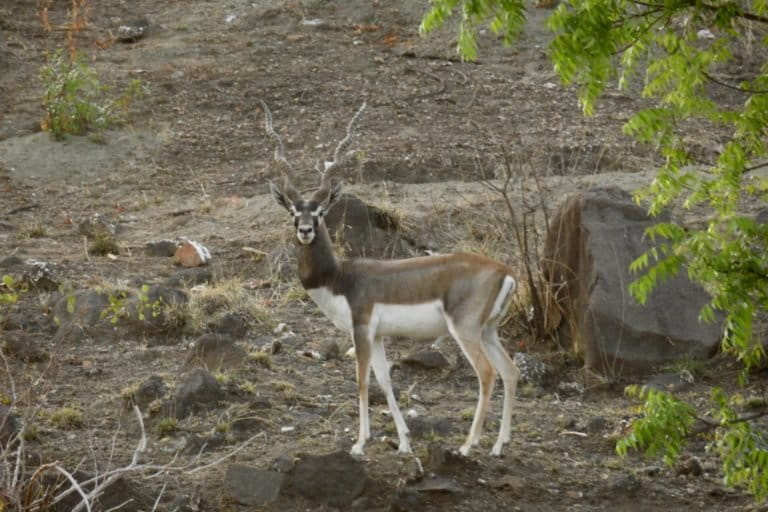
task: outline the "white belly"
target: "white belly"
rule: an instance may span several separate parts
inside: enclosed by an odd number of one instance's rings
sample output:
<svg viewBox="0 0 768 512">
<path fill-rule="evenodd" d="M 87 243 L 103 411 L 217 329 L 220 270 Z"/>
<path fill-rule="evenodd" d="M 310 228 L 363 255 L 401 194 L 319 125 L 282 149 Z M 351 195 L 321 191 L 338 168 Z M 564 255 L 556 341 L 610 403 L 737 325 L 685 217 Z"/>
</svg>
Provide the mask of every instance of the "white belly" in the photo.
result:
<svg viewBox="0 0 768 512">
<path fill-rule="evenodd" d="M 432 338 L 448 334 L 442 301 L 437 300 L 424 303 L 403 305 L 383 304 L 375 304 L 371 313 L 370 324 L 375 330 L 375 336 L 408 336 L 418 338 Z M 306 290 L 308 294 L 320 309 L 334 324 L 338 328 L 347 332 L 352 332 L 352 319 L 350 307 L 344 295 L 334 295 L 325 287 Z"/>
<path fill-rule="evenodd" d="M 403 305 L 381 304 L 375 304 L 372 313 L 372 324 L 376 326 L 376 336 L 408 336 L 416 338 L 432 338 L 448 334 L 442 301 L 437 300 L 424 303 Z"/>
</svg>

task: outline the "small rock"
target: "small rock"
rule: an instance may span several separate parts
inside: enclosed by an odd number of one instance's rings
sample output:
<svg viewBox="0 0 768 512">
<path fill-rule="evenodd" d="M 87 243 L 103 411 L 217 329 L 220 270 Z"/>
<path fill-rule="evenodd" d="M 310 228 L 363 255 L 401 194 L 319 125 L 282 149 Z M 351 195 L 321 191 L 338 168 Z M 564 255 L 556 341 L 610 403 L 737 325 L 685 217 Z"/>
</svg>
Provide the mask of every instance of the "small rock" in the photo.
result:
<svg viewBox="0 0 768 512">
<path fill-rule="evenodd" d="M 410 417 L 406 419 L 406 423 L 410 432 L 412 437 L 416 439 L 436 435 L 445 437 L 451 434 L 454 430 L 453 426 L 447 418 L 437 418 L 416 416 L 418 417 Z"/>
<path fill-rule="evenodd" d="M 228 465 L 224 478 L 227 495 L 239 504 L 252 507 L 264 506 L 276 501 L 280 494 L 285 479 L 285 475 L 276 471 L 262 470 L 238 464 Z"/>
<path fill-rule="evenodd" d="M 176 241 L 168 240 L 158 240 L 156 241 L 150 241 L 145 244 L 145 255 L 151 257 L 173 257 L 178 247 L 178 243 Z"/>
<path fill-rule="evenodd" d="M 165 397 L 167 393 L 167 388 L 161 377 L 156 375 L 153 375 L 139 385 L 139 386 L 133 397 L 134 403 L 141 409 L 146 409 L 149 404 L 158 399 Z"/>
<path fill-rule="evenodd" d="M 477 464 L 476 460 L 462 456 L 459 452 L 446 448 L 442 443 L 434 442 L 430 442 L 428 446 L 428 451 L 425 469 L 433 473 L 453 473 L 460 471 Z"/>
<path fill-rule="evenodd" d="M 420 492 L 447 492 L 456 494 L 464 492 L 463 487 L 448 478 L 440 476 L 431 476 L 411 485 L 407 488 Z"/>
<path fill-rule="evenodd" d="M 211 283 L 214 278 L 214 274 L 210 267 L 197 267 L 195 268 L 182 268 L 175 273 L 167 280 L 167 284 L 172 287 L 190 288 L 197 285 Z"/>
<path fill-rule="evenodd" d="M 224 368 L 238 368 L 243 365 L 247 358 L 247 354 L 245 350 L 235 344 L 233 339 L 227 335 L 215 334 L 204 334 L 197 339 L 191 352 L 184 364 L 185 368 L 190 368 L 196 366 L 201 366 L 208 369 L 217 370 Z"/>
<path fill-rule="evenodd" d="M 208 329 L 217 334 L 230 336 L 234 339 L 241 339 L 245 337 L 248 331 L 248 324 L 241 315 L 232 313 L 226 313 L 215 321 L 207 325 Z"/>
<path fill-rule="evenodd" d="M 319 352 L 323 360 L 341 359 L 340 354 L 340 348 L 335 340 L 324 340 L 321 344 Z"/>
<path fill-rule="evenodd" d="M 282 473 L 287 473 L 291 471 L 294 467 L 295 463 L 293 458 L 287 455 L 283 454 L 275 458 L 270 465 L 270 469 Z"/>
<path fill-rule="evenodd" d="M 96 213 L 79 224 L 78 229 L 80 233 L 90 239 L 100 237 L 107 236 L 111 237 L 115 235 L 117 230 L 115 223 L 111 222 L 106 215 L 100 213 Z"/>
<path fill-rule="evenodd" d="M 217 380 L 207 371 L 203 369 L 195 369 L 189 375 L 178 387 L 175 394 L 176 406 L 176 417 L 181 420 L 192 413 L 206 408 L 215 406 L 218 402 L 224 398 L 224 394 Z"/>
<path fill-rule="evenodd" d="M 143 17 L 119 26 L 117 30 L 117 40 L 122 43 L 134 43 L 147 35 L 149 31 L 149 22 L 147 18 Z"/>
<path fill-rule="evenodd" d="M 679 475 L 685 475 L 698 476 L 702 475 L 703 471 L 702 463 L 698 457 L 691 455 L 686 456 L 682 456 L 678 461 L 675 467 L 675 472 Z"/>
<path fill-rule="evenodd" d="M 46 262 L 30 259 L 25 262 L 27 267 L 24 272 L 22 277 L 22 281 L 27 284 L 30 288 L 41 291 L 46 291 L 50 292 L 58 290 L 60 286 L 60 281 L 56 276 L 52 266 Z"/>
<path fill-rule="evenodd" d="M 608 421 L 603 417 L 596 416 L 589 419 L 585 427 L 586 432 L 591 434 L 595 434 L 600 432 L 604 430 L 608 427 Z"/>
<path fill-rule="evenodd" d="M 209 250 L 199 242 L 188 240 L 178 247 L 174 254 L 174 262 L 184 267 L 197 267 L 208 264 L 211 259 L 211 254 Z"/>
<path fill-rule="evenodd" d="M 584 393 L 584 386 L 577 382 L 560 382 L 557 387 L 558 392 L 564 396 L 571 396 L 580 395 Z"/>
<path fill-rule="evenodd" d="M 516 352 L 513 357 L 513 360 L 520 370 L 520 380 L 525 383 L 528 383 L 535 386 L 541 386 L 546 376 L 551 372 L 551 368 L 547 365 L 539 360 L 535 355 L 522 352 Z"/>
<path fill-rule="evenodd" d="M 402 359 L 402 363 L 412 366 L 428 369 L 441 369 L 449 367 L 450 364 L 446 358 L 440 352 L 432 350 L 422 350 L 409 355 Z"/>
<path fill-rule="evenodd" d="M 42 362 L 48 360 L 48 354 L 36 340 L 22 331 L 3 332 L 3 341 L 2 346 L 5 354 L 18 360 L 30 363 L 33 362 Z"/>
<path fill-rule="evenodd" d="M 395 512 L 413 512 L 423 510 L 423 500 L 421 495 L 415 490 L 406 487 L 398 490 L 395 494 L 391 504 L 391 510 Z"/>
</svg>

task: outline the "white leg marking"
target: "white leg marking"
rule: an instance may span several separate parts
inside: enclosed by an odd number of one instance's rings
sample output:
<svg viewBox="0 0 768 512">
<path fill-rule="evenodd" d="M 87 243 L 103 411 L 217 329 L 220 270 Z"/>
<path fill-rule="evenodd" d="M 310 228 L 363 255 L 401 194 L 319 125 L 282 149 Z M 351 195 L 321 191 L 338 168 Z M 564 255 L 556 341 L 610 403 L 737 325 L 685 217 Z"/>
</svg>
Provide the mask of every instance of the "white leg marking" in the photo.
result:
<svg viewBox="0 0 768 512">
<path fill-rule="evenodd" d="M 495 383 L 496 373 L 483 350 L 480 329 L 459 329 L 446 314 L 446 320 L 449 331 L 459 345 L 478 376 L 479 385 L 478 396 L 478 401 L 473 421 L 467 438 L 464 444 L 460 447 L 459 452 L 466 457 L 470 453 L 471 447 L 479 442 L 482 432 L 482 428 L 488 408 L 491 394 Z"/>
<path fill-rule="evenodd" d="M 502 314 L 508 302 L 509 295 L 514 292 L 517 286 L 516 281 L 511 276 L 507 275 L 504 279 L 502 285 L 491 312 L 488 318 L 493 319 Z"/>
<path fill-rule="evenodd" d="M 510 357 L 499 340 L 496 326 L 488 325 L 483 330 L 483 342 L 490 361 L 502 377 L 504 388 L 504 397 L 502 419 L 498 438 L 491 451 L 491 455 L 500 456 L 504 445 L 510 441 L 511 420 L 512 410 L 516 393 L 516 387 L 520 372 L 517 366 Z"/>
<path fill-rule="evenodd" d="M 400 410 L 393 391 L 389 371 L 389 364 L 386 358 L 383 342 L 379 339 L 374 339 L 372 346 L 372 365 L 375 376 L 379 385 L 385 393 L 388 405 L 393 417 L 398 434 L 399 440 L 399 453 L 411 453 L 411 450 L 408 435 L 409 431 Z"/>
</svg>

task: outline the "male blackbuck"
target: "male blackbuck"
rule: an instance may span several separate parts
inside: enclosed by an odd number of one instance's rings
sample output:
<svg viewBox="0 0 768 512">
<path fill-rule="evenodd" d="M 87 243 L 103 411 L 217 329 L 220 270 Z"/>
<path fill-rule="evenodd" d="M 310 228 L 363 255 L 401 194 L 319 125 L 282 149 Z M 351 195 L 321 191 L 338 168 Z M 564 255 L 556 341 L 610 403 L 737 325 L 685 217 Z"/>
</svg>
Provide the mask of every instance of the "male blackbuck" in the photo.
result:
<svg viewBox="0 0 768 512">
<path fill-rule="evenodd" d="M 262 102 L 266 118 L 266 132 L 276 141 L 275 160 L 284 173 L 284 182 L 281 188 L 270 182 L 270 189 L 275 201 L 291 213 L 296 231 L 299 278 L 308 294 L 324 313 L 338 328 L 351 333 L 356 357 L 359 398 L 359 435 L 350 453 L 361 456 L 366 440 L 370 438 L 368 392 L 371 366 L 384 393 L 398 432 L 400 453 L 410 453 L 409 432 L 393 393 L 382 336 L 404 336 L 416 338 L 433 338 L 449 334 L 456 340 L 475 371 L 479 381 L 479 397 L 473 421 L 466 441 L 459 450 L 465 456 L 478 443 L 498 371 L 503 381 L 504 399 L 500 432 L 490 454 L 499 456 L 510 435 L 511 417 L 519 370 L 499 341 L 497 330 L 516 288 L 512 268 L 481 255 L 469 254 L 446 254 L 395 260 L 354 259 L 340 261 L 336 256 L 323 218 L 340 198 L 341 184 L 332 184 L 330 175 L 342 162 L 354 135 L 354 129 L 365 107 L 365 102 L 348 124 L 346 136 L 338 143 L 332 162 L 325 163 L 319 188 L 307 201 L 292 184 L 282 141 L 274 129 L 270 109 Z"/>
</svg>

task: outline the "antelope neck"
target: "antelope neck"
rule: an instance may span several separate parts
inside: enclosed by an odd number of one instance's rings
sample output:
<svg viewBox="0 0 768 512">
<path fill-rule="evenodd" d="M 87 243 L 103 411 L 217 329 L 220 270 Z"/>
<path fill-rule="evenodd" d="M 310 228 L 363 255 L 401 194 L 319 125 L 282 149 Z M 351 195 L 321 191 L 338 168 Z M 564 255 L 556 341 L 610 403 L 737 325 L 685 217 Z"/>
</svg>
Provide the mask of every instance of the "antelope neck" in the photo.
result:
<svg viewBox="0 0 768 512">
<path fill-rule="evenodd" d="M 331 289 L 340 269 L 339 263 L 334 252 L 330 237 L 324 223 L 320 222 L 317 227 L 315 239 L 308 245 L 297 244 L 298 265 L 299 277 L 304 288 L 308 290 L 324 287 Z"/>
</svg>

